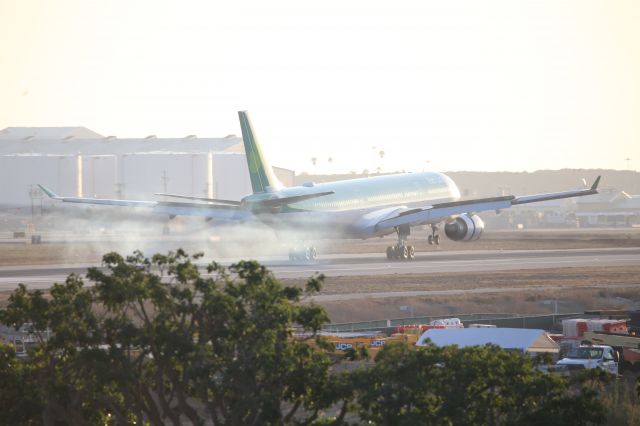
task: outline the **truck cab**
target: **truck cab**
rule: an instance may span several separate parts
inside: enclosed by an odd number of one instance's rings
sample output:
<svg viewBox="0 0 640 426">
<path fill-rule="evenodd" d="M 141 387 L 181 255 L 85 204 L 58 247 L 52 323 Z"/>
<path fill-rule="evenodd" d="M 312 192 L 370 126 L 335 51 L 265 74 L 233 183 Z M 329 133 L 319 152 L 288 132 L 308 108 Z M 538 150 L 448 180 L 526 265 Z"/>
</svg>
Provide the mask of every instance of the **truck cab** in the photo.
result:
<svg viewBox="0 0 640 426">
<path fill-rule="evenodd" d="M 600 368 L 612 374 L 618 375 L 618 355 L 611 346 L 597 345 L 581 345 L 570 350 L 566 357 L 557 362 L 557 366 L 565 366 L 570 371 L 575 371 L 585 369 Z"/>
</svg>

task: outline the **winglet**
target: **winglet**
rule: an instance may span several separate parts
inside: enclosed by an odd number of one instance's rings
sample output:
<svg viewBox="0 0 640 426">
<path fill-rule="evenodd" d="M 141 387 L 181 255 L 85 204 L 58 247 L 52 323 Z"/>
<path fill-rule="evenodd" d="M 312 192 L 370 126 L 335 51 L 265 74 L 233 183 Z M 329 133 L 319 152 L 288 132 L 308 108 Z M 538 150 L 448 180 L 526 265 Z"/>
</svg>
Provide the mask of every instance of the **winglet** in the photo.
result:
<svg viewBox="0 0 640 426">
<path fill-rule="evenodd" d="M 53 199 L 59 199 L 60 197 L 52 191 L 40 184 L 38 184 L 38 187 L 49 197 Z"/>
<path fill-rule="evenodd" d="M 598 176 L 591 187 L 591 190 L 596 191 L 600 181 L 601 177 L 602 176 Z"/>
</svg>

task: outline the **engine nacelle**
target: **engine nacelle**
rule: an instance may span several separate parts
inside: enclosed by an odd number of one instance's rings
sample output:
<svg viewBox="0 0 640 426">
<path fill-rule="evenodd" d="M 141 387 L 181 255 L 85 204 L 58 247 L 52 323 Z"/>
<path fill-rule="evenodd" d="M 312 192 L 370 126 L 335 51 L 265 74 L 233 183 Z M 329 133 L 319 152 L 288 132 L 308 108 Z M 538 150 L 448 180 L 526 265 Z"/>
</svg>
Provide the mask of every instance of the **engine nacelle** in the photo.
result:
<svg viewBox="0 0 640 426">
<path fill-rule="evenodd" d="M 484 223 L 479 216 L 463 214 L 459 216 L 455 219 L 445 224 L 444 230 L 447 237 L 454 241 L 463 241 L 465 242 L 478 240 L 480 237 L 484 229 Z"/>
</svg>

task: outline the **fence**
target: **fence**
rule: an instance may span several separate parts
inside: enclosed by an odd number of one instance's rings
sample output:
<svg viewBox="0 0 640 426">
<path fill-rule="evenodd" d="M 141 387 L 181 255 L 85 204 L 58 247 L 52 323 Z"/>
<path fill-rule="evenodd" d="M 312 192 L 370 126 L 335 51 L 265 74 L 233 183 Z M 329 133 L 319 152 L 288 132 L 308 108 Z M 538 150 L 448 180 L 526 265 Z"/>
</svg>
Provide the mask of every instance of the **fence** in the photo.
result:
<svg viewBox="0 0 640 426">
<path fill-rule="evenodd" d="M 466 326 L 470 324 L 487 324 L 510 328 L 529 328 L 549 330 L 557 323 L 565 318 L 583 315 L 582 313 L 548 314 L 540 315 L 524 315 L 504 313 L 479 313 L 475 314 L 438 316 L 426 316 L 406 318 L 401 318 L 361 322 L 328 324 L 322 328 L 324 332 L 345 332 L 388 331 L 400 325 L 419 324 L 427 324 L 434 320 L 455 317 L 460 319 L 462 323 Z"/>
</svg>

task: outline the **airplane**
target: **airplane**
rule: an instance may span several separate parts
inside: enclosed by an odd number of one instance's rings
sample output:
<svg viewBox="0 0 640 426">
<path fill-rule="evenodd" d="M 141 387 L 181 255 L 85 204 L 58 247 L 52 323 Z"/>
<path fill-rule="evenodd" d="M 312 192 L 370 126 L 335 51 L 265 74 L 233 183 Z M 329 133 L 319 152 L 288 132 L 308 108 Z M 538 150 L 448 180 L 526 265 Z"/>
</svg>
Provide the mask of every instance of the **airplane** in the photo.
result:
<svg viewBox="0 0 640 426">
<path fill-rule="evenodd" d="M 284 187 L 278 180 L 261 148 L 247 112 L 239 111 L 239 118 L 247 160 L 252 192 L 239 201 L 171 194 L 155 194 L 189 201 L 143 201 L 71 197 L 61 197 L 42 185 L 38 185 L 50 198 L 64 202 L 144 208 L 150 209 L 152 213 L 174 217 L 178 215 L 201 216 L 219 223 L 261 223 L 273 229 L 280 238 L 292 233 L 303 236 L 305 240 L 316 238 L 349 238 L 366 239 L 396 233 L 397 243 L 386 248 L 386 257 L 390 260 L 412 260 L 415 256 L 415 248 L 406 241 L 413 227 L 429 225 L 428 243 L 437 245 L 440 241 L 439 227 L 444 223 L 444 234 L 453 241 L 467 242 L 479 240 L 486 225 L 476 213 L 484 211 L 500 211 L 516 205 L 596 194 L 601 176 L 597 177 L 591 187 L 587 189 L 519 196 L 512 195 L 466 200 L 460 200 L 460 191 L 452 179 L 440 172 L 403 173 L 322 183 L 307 182 L 300 186 Z M 289 256 L 291 260 L 316 261 L 317 253 L 316 247 L 304 245 L 290 249 Z"/>
</svg>

